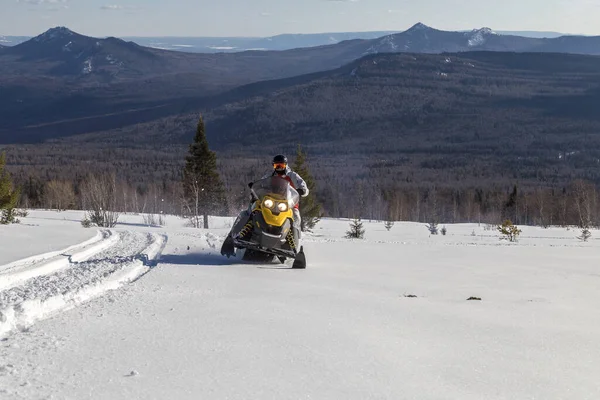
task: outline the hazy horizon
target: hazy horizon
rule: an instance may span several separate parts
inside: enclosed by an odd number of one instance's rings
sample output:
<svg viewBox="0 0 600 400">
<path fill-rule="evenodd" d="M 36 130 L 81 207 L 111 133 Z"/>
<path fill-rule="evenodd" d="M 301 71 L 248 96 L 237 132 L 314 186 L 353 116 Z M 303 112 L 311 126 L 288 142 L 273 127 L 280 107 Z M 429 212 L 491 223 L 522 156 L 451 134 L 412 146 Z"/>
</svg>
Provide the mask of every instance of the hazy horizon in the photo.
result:
<svg viewBox="0 0 600 400">
<path fill-rule="evenodd" d="M 403 32 L 417 23 L 415 23 L 403 29 L 389 29 L 371 30 L 363 31 L 359 30 L 349 31 L 334 31 L 312 32 L 283 32 L 265 36 L 235 35 L 175 35 L 115 35 L 111 34 L 99 35 L 86 35 L 94 37 L 126 37 L 149 38 L 222 38 L 258 39 L 286 35 L 317 35 L 353 33 L 388 32 Z M 13 34 L 4 32 L 0 32 L 0 36 L 11 37 L 34 37 L 43 33 L 50 29 L 60 27 L 64 27 L 74 32 L 85 35 L 85 33 L 72 28 L 68 26 L 61 25 L 59 26 L 50 26 L 42 31 L 31 34 Z M 580 33 L 563 32 L 547 30 L 540 31 L 524 29 L 516 29 L 512 30 L 502 29 L 496 29 L 490 28 L 495 32 L 521 32 L 557 34 L 570 35 L 584 35 Z M 447 31 L 455 31 L 460 32 L 475 29 L 486 28 L 484 27 L 477 27 L 457 29 L 441 29 L 435 26 L 429 26 L 432 28 Z"/>
<path fill-rule="evenodd" d="M 524 31 L 560 32 L 567 34 L 600 35 L 600 30 L 595 23 L 600 17 L 600 3 L 593 0 L 507 0 L 500 2 L 489 0 L 422 0 L 417 3 L 408 3 L 396 0 L 257 0 L 250 2 L 239 0 L 221 0 L 217 2 L 206 0 L 173 0 L 166 2 L 155 0 L 132 0 L 113 4 L 100 0 L 86 0 L 85 4 L 78 0 L 12 0 L 0 7 L 0 34 L 15 36 L 35 36 L 53 27 L 64 26 L 84 35 L 100 37 L 113 36 L 162 37 L 264 37 L 285 34 L 299 34 L 386 31 L 403 31 L 418 22 L 443 30 L 460 31 L 488 27 L 496 31 Z"/>
</svg>

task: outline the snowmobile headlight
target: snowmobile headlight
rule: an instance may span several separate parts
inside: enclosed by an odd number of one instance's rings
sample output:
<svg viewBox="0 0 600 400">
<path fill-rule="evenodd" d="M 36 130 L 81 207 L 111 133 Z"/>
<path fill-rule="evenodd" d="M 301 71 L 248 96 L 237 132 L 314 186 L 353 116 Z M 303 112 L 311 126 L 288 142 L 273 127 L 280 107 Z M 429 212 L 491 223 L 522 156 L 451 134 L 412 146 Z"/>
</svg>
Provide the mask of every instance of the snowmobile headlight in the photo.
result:
<svg viewBox="0 0 600 400">
<path fill-rule="evenodd" d="M 272 208 L 274 205 L 274 204 L 273 200 L 269 199 L 266 199 L 263 204 L 264 204 L 264 206 L 268 208 Z"/>
<path fill-rule="evenodd" d="M 284 212 L 288 210 L 288 205 L 285 203 L 279 203 L 278 205 L 278 209 L 280 212 Z"/>
</svg>

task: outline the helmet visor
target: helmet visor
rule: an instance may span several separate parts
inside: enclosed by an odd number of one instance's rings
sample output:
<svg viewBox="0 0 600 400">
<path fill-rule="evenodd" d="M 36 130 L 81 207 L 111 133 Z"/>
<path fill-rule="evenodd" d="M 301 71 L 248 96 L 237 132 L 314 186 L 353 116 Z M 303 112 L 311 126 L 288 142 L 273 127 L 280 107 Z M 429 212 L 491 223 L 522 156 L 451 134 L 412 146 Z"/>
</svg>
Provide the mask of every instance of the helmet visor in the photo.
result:
<svg viewBox="0 0 600 400">
<path fill-rule="evenodd" d="M 287 166 L 287 164 L 285 163 L 273 163 L 273 166 L 275 170 L 285 170 Z"/>
</svg>

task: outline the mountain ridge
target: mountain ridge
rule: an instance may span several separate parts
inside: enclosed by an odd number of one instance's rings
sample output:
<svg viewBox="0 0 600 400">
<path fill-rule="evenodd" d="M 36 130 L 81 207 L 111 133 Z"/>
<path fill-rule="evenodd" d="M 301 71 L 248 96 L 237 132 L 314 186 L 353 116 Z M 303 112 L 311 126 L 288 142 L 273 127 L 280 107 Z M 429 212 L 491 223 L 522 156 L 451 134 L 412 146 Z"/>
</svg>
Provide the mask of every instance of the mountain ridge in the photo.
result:
<svg viewBox="0 0 600 400">
<path fill-rule="evenodd" d="M 236 52 L 251 50 L 288 50 L 303 47 L 312 47 L 338 43 L 344 40 L 361 39 L 374 39 L 389 35 L 403 32 L 403 30 L 389 30 L 387 31 L 343 32 L 301 33 L 286 33 L 263 37 L 209 37 L 147 36 L 122 36 L 122 40 L 131 41 L 143 46 L 176 51 L 200 53 Z M 496 33 L 503 35 L 539 38 L 553 38 L 563 36 L 586 36 L 556 32 L 536 31 L 510 31 L 496 30 Z M 0 36 L 0 42 L 10 46 L 29 40 L 32 37 L 14 36 Z M 455 32 L 469 32 L 473 30 L 459 30 Z"/>
<path fill-rule="evenodd" d="M 0 51 L 0 84 L 7 95 L 0 97 L 0 137 L 3 142 L 14 140 L 20 132 L 36 132 L 27 127 L 48 126 L 61 121 L 81 121 L 63 131 L 72 134 L 85 133 L 96 127 L 84 121 L 100 120 L 107 122 L 106 115 L 114 120 L 104 126 L 108 129 L 123 124 L 129 124 L 186 112 L 207 105 L 221 94 L 238 87 L 254 83 L 302 76 L 340 68 L 368 55 L 394 53 L 460 53 L 474 50 L 500 52 L 499 57 L 509 59 L 514 52 L 550 52 L 577 50 L 600 53 L 600 37 L 583 38 L 587 41 L 583 44 L 580 37 L 565 37 L 547 40 L 498 35 L 488 27 L 465 32 L 453 32 L 441 31 L 419 23 L 404 32 L 373 40 L 355 39 L 329 45 L 281 51 L 249 51 L 238 53 L 208 54 L 196 54 L 150 48 L 115 38 L 98 39 L 81 35 L 64 27 L 53 28 L 24 43 Z M 122 110 L 134 110 L 124 118 Z M 47 137 L 36 134 L 30 137 Z"/>
</svg>

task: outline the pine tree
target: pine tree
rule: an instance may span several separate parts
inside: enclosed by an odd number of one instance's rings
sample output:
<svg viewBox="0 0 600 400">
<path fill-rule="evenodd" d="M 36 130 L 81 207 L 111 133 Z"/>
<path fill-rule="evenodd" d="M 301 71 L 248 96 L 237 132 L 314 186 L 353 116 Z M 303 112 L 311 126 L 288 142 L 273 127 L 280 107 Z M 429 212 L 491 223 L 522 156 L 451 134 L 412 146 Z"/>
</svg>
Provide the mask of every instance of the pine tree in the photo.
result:
<svg viewBox="0 0 600 400">
<path fill-rule="evenodd" d="M 5 170 L 5 155 L 3 152 L 0 156 L 0 224 L 7 224 L 17 222 L 15 209 L 18 203 L 20 195 L 20 191 L 14 188 L 9 174 Z"/>
<path fill-rule="evenodd" d="M 350 230 L 347 231 L 345 237 L 351 239 L 362 239 L 364 238 L 365 230 L 363 226 L 363 224 L 360 218 L 355 218 L 350 224 Z"/>
<path fill-rule="evenodd" d="M 203 216 L 203 227 L 208 230 L 208 215 L 211 213 L 222 213 L 226 208 L 226 203 L 224 187 L 217 170 L 217 163 L 216 154 L 209 149 L 208 143 L 205 132 L 205 126 L 202 116 L 200 116 L 196 132 L 193 143 L 189 147 L 189 153 L 186 157 L 183 173 L 183 184 L 184 196 L 194 227 L 200 227 L 199 218 Z"/>
<path fill-rule="evenodd" d="M 321 209 L 321 205 L 317 202 L 314 191 L 315 187 L 315 182 L 306 163 L 306 155 L 303 151 L 300 144 L 297 149 L 295 162 L 292 169 L 299 174 L 305 181 L 309 190 L 309 195 L 301 199 L 300 205 L 301 225 L 301 230 L 305 231 L 313 229 L 315 225 L 319 222 L 323 215 Z"/>
<path fill-rule="evenodd" d="M 511 220 L 506 219 L 503 224 L 498 226 L 497 229 L 501 234 L 500 240 L 508 240 L 511 242 L 515 242 L 518 240 L 518 236 L 523 232 L 518 227 L 513 224 Z"/>
</svg>

